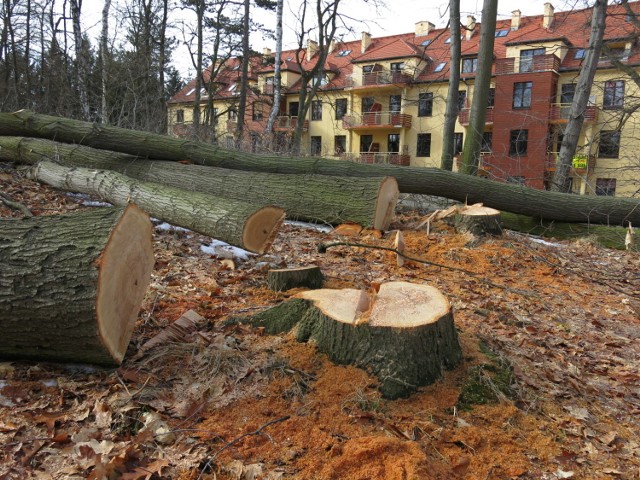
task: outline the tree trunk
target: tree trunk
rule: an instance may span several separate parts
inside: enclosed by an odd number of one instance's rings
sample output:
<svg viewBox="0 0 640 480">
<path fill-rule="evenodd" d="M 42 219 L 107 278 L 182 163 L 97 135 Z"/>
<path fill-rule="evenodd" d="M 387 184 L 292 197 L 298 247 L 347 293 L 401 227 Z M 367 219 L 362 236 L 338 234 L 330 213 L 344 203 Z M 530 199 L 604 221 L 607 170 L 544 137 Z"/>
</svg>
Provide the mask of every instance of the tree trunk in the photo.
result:
<svg viewBox="0 0 640 480">
<path fill-rule="evenodd" d="M 584 121 L 584 113 L 588 105 L 590 95 L 602 48 L 606 20 L 607 0 L 596 0 L 593 10 L 589 43 L 579 74 L 574 97 L 570 108 L 568 122 L 565 128 L 554 177 L 551 188 L 555 191 L 569 192 L 570 188 L 569 180 L 573 157 L 576 151 L 580 134 Z"/>
<path fill-rule="evenodd" d="M 441 159 L 441 169 L 449 171 L 453 170 L 454 146 L 454 140 L 455 126 L 458 113 L 458 93 L 460 77 L 461 41 L 460 30 L 460 0 L 450 0 L 449 4 L 450 12 L 450 31 L 451 35 L 449 81 L 448 92 L 445 112 L 444 116 L 443 135 L 443 143 Z"/>
<path fill-rule="evenodd" d="M 273 104 L 269 116 L 266 131 L 268 134 L 272 135 L 275 122 L 278 115 L 281 96 L 281 82 L 282 78 L 281 71 L 282 44 L 283 26 L 283 6 L 284 0 L 277 0 L 276 7 L 276 18 L 275 41 L 276 45 L 274 69 L 274 89 Z"/>
<path fill-rule="evenodd" d="M 0 220 L 0 303 L 0 324 L 2 328 L 0 339 L 0 357 L 118 365 L 124 357 L 153 268 L 152 226 L 147 215 L 134 204 L 123 208 L 103 208 L 61 215 Z"/>
<path fill-rule="evenodd" d="M 502 235 L 501 215 L 500 211 L 486 207 L 473 206 L 460 210 L 456 215 L 454 219 L 456 230 L 471 233 L 476 236 L 483 237 L 489 235 Z"/>
<path fill-rule="evenodd" d="M 300 175 L 270 174 L 160 161 L 142 160 L 130 155 L 32 138 L 0 137 L 0 158 L 34 165 L 42 160 L 55 159 L 56 163 L 69 167 L 79 167 L 112 170 L 139 180 L 157 183 L 259 205 L 275 205 L 285 210 L 288 218 L 334 224 L 353 222 L 369 228 L 386 230 L 392 220 L 399 194 L 396 180 L 392 177 L 372 178 L 335 177 L 316 175 Z"/>
<path fill-rule="evenodd" d="M 480 153 L 485 125 L 487 102 L 492 73 L 497 10 L 498 6 L 498 0 L 484 0 L 482 12 L 482 19 L 480 43 L 472 102 L 470 111 L 469 124 L 462 154 L 462 164 L 460 169 L 461 173 L 477 176 Z"/>
<path fill-rule="evenodd" d="M 567 222 L 600 223 L 618 225 L 629 221 L 640 226 L 640 200 L 616 197 L 582 196 L 543 191 L 445 171 L 439 169 L 403 167 L 390 165 L 367 165 L 337 160 L 314 158 L 284 158 L 280 156 L 264 156 L 227 150 L 212 145 L 155 134 L 93 124 L 76 120 L 37 114 L 30 111 L 22 110 L 14 113 L 0 113 L 0 135 L 33 136 L 80 144 L 153 158 L 174 161 L 188 159 L 201 164 L 234 169 L 281 173 L 320 174 L 345 177 L 352 176 L 395 176 L 401 192 L 434 195 L 470 203 L 481 203 L 492 208 L 549 220 L 557 220 Z"/>
<path fill-rule="evenodd" d="M 210 236 L 253 252 L 263 253 L 269 249 L 284 218 L 284 210 L 271 206 L 259 208 L 246 203 L 183 190 L 154 183 L 140 182 L 115 172 L 93 170 L 82 168 L 67 168 L 51 162 L 41 162 L 30 171 L 29 176 L 33 179 L 61 189 L 96 195 L 111 203 L 123 206 L 133 202 L 155 217 L 176 225 Z"/>
<path fill-rule="evenodd" d="M 243 0 L 244 7 L 244 11 L 242 31 L 242 53 L 241 76 L 241 82 L 239 96 L 238 112 L 239 112 L 236 128 L 236 149 L 242 150 L 243 140 L 244 140 L 245 114 L 247 111 L 247 98 L 249 87 L 249 62 L 251 54 L 250 45 L 250 0 Z"/>
<path fill-rule="evenodd" d="M 310 266 L 306 267 L 270 270 L 268 273 L 267 282 L 270 289 L 274 291 L 283 291 L 291 289 L 303 287 L 311 289 L 316 289 L 321 288 L 324 278 L 319 266 Z"/>
<path fill-rule="evenodd" d="M 334 363 L 355 365 L 372 373 L 380 380 L 380 389 L 384 397 L 392 399 L 407 396 L 422 386 L 431 384 L 441 377 L 443 367 L 450 369 L 456 367 L 462 359 L 462 355 L 449 302 L 437 289 L 423 284 L 413 284 L 405 282 L 391 282 L 382 285 L 366 311 L 361 311 L 363 291 L 353 289 L 335 290 L 331 289 L 311 290 L 296 295 L 295 300 L 287 302 L 250 318 L 248 322 L 255 326 L 264 326 L 268 333 L 284 332 L 298 325 L 297 336 L 298 341 L 314 340 L 318 350 L 328 355 Z"/>
</svg>

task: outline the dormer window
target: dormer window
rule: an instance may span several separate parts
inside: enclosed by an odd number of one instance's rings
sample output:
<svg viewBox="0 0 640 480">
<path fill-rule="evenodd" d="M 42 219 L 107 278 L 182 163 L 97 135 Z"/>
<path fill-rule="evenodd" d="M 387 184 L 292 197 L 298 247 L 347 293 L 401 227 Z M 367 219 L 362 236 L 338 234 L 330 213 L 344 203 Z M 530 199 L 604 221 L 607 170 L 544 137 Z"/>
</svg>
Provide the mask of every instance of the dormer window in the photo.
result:
<svg viewBox="0 0 640 480">
<path fill-rule="evenodd" d="M 478 60 L 477 57 L 472 57 L 468 58 L 464 58 L 462 61 L 462 73 L 472 73 L 476 71 L 477 69 L 477 64 Z"/>
<path fill-rule="evenodd" d="M 316 74 L 313 81 L 315 85 L 319 86 L 323 86 L 327 84 L 328 80 L 327 76 L 323 73 L 318 73 L 320 74 Z"/>
<path fill-rule="evenodd" d="M 444 68 L 446 64 L 446 62 L 441 62 L 434 68 L 434 72 L 441 72 Z"/>
</svg>

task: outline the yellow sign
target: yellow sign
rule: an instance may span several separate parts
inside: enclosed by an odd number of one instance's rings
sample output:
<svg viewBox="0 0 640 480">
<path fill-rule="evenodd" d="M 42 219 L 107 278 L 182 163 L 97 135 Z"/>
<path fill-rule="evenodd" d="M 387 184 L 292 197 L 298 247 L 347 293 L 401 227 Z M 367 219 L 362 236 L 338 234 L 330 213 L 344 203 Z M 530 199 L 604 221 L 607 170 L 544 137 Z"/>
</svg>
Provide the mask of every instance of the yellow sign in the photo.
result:
<svg viewBox="0 0 640 480">
<path fill-rule="evenodd" d="M 578 169 L 586 169 L 588 165 L 588 156 L 584 154 L 578 154 L 574 156 L 572 160 L 572 164 L 573 168 Z"/>
</svg>

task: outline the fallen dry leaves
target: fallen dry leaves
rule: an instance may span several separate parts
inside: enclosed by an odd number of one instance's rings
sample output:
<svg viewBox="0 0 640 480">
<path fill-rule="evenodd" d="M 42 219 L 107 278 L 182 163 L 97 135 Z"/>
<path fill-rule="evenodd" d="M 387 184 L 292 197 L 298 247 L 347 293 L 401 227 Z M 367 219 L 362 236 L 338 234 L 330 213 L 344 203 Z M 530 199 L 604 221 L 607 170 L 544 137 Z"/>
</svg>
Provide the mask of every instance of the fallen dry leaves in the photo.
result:
<svg viewBox="0 0 640 480">
<path fill-rule="evenodd" d="M 428 232 L 415 228 L 425 216 L 406 211 L 392 227 L 402 231 L 407 255 L 467 271 L 471 274 L 409 261 L 399 268 L 394 253 L 342 245 L 318 254 L 318 244 L 344 239 L 390 247 L 396 235 L 342 227 L 345 236 L 295 224 L 285 224 L 269 254 L 234 262 L 234 268 L 199 248 L 211 240 L 182 230 L 155 231 L 156 266 L 129 352 L 119 370 L 105 370 L 86 366 L 20 362 L 0 362 L 0 479 L 48 478 L 203 479 L 482 479 L 637 478 L 640 474 L 640 260 L 637 254 L 605 250 L 583 242 L 544 244 L 515 232 L 484 241 L 457 234 L 443 222 L 430 223 Z M 389 280 L 425 282 L 441 289 L 452 301 L 465 357 L 463 365 L 406 400 L 381 400 L 374 380 L 361 370 L 331 364 L 310 345 L 296 343 L 290 336 L 273 337 L 246 326 L 222 326 L 227 316 L 248 315 L 280 302 L 295 292 L 274 293 L 265 288 L 268 268 L 320 265 L 330 287 L 368 288 Z M 5 164 L 0 169 L 1 190 L 39 216 L 83 208 L 81 199 L 26 180 Z M 514 377 L 511 398 L 501 394 L 496 401 L 461 410 L 458 399 L 473 370 L 490 368 L 487 352 L 509 365 Z M 0 217 L 18 217 L 23 214 L 0 204 Z M 196 315 L 175 322 L 191 309 Z"/>
</svg>

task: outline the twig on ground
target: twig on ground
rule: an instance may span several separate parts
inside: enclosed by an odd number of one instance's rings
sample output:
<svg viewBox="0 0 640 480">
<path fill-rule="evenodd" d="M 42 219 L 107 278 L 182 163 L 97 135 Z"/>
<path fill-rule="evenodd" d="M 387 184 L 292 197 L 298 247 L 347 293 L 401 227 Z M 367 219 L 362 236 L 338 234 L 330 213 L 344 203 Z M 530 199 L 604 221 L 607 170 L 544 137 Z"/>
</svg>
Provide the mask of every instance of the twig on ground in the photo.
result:
<svg viewBox="0 0 640 480">
<path fill-rule="evenodd" d="M 8 207 L 13 209 L 19 211 L 28 217 L 32 217 L 33 213 L 23 204 L 15 201 L 8 195 L 4 193 L 0 192 L 0 202 L 4 203 Z"/>
</svg>

